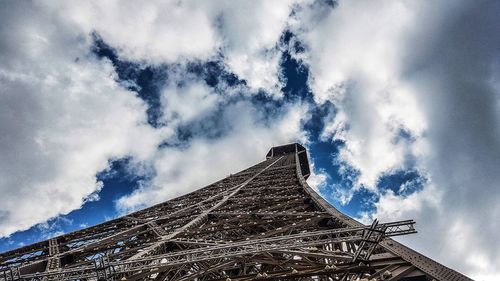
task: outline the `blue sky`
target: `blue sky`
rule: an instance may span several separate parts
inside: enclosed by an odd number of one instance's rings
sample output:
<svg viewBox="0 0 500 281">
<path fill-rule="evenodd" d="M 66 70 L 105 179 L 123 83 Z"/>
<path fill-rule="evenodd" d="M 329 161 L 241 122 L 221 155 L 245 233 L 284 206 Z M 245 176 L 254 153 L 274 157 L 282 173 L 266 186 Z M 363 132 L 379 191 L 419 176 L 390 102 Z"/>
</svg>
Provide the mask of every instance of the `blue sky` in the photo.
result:
<svg viewBox="0 0 500 281">
<path fill-rule="evenodd" d="M 309 0 L 263 1 L 220 1 L 215 3 L 186 0 L 139 2 L 90 1 L 33 3 L 27 1 L 1 2 L 0 16 L 0 191 L 4 198 L 0 210 L 0 252 L 91 225 L 179 196 L 261 161 L 271 146 L 297 141 L 307 146 L 314 173 L 308 180 L 332 205 L 367 224 L 376 217 L 384 221 L 415 218 L 419 233 L 402 241 L 427 255 L 478 280 L 496 280 L 500 275 L 500 243 L 497 238 L 500 213 L 500 144 L 500 42 L 498 36 L 500 5 L 495 1 L 331 1 Z"/>
</svg>

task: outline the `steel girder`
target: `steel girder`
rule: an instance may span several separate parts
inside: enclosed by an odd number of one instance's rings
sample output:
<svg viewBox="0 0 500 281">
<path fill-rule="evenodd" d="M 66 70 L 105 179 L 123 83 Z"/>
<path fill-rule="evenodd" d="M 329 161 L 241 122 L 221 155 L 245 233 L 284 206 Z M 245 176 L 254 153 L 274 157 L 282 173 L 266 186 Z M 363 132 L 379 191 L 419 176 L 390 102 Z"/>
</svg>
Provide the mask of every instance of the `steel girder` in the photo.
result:
<svg viewBox="0 0 500 281">
<path fill-rule="evenodd" d="M 0 281 L 15 280 L 250 280 L 354 280 L 358 278 L 376 280 L 433 280 L 471 280 L 466 277 L 427 258 L 389 238 L 393 236 L 414 233 L 414 222 L 410 220 L 390 223 L 375 223 L 365 226 L 336 210 L 308 186 L 306 180 L 309 170 L 305 148 L 297 144 L 292 144 L 274 148 L 267 154 L 267 160 L 199 190 L 111 221 L 0 254 Z"/>
</svg>

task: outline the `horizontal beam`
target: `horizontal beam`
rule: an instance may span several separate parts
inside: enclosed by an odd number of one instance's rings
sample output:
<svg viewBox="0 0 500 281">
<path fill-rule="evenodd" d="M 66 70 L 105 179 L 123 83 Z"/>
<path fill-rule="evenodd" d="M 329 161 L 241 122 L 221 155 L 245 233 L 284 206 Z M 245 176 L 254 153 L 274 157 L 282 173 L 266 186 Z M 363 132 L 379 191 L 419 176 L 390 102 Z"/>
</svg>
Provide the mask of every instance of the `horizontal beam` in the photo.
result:
<svg viewBox="0 0 500 281">
<path fill-rule="evenodd" d="M 364 232 L 371 229 L 367 226 L 361 227 L 354 227 L 308 232 L 296 234 L 235 242 L 228 244 L 224 244 L 157 255 L 129 261 L 124 261 L 110 262 L 103 266 L 112 268 L 114 273 L 129 273 L 147 270 L 160 271 L 170 267 L 210 260 L 256 254 L 279 250 L 293 249 L 335 243 L 362 241 L 364 236 Z M 96 269 L 93 265 L 74 269 L 68 269 L 53 273 L 49 272 L 37 274 L 29 274 L 21 276 L 19 280 L 42 280 L 36 278 L 45 277 L 51 277 L 60 280 L 70 280 L 96 277 Z M 399 234 L 399 231 L 393 227 L 398 226 L 402 228 L 412 229 L 414 224 L 414 221 L 403 221 L 388 224 L 393 228 L 386 227 L 386 224 L 377 224 L 375 231 L 381 231 L 384 236 L 391 236 L 394 232 Z M 177 239 L 171 239 L 173 243 Z M 413 233 L 417 231 L 413 229 Z"/>
</svg>

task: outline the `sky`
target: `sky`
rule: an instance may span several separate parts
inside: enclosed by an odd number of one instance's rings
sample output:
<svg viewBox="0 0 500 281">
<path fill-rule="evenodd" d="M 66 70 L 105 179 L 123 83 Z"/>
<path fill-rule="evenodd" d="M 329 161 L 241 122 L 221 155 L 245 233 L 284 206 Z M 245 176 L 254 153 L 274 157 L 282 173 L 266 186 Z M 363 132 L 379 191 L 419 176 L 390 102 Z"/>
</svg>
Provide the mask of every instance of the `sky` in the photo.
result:
<svg viewBox="0 0 500 281">
<path fill-rule="evenodd" d="M 434 259 L 477 280 L 500 280 L 500 35 L 500 1 L 434 0 L 367 0 L 193 1 L 189 0 L 161 1 L 18 1 L 0 0 L 0 213 L 0 252 L 99 223 L 181 195 L 262 161 L 269 147 L 298 141 L 307 147 L 314 174 L 307 181 L 337 209 L 363 222 L 415 219 L 419 233 L 399 240 Z"/>
</svg>

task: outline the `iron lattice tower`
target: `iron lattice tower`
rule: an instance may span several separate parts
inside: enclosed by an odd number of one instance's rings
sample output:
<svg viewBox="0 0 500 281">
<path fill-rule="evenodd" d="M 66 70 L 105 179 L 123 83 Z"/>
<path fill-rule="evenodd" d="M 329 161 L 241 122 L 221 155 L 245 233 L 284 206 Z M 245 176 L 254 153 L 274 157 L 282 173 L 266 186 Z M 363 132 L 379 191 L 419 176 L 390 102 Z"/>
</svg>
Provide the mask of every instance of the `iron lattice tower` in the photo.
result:
<svg viewBox="0 0 500 281">
<path fill-rule="evenodd" d="M 0 254 L 0 281 L 15 280 L 239 280 L 423 280 L 472 280 L 391 239 L 392 236 L 416 233 L 413 220 L 384 223 L 374 222 L 370 225 L 364 225 L 343 214 L 333 207 L 308 186 L 306 180 L 310 173 L 306 150 L 299 144 L 290 144 L 272 148 L 263 162 L 191 193 L 117 219 Z"/>
</svg>

